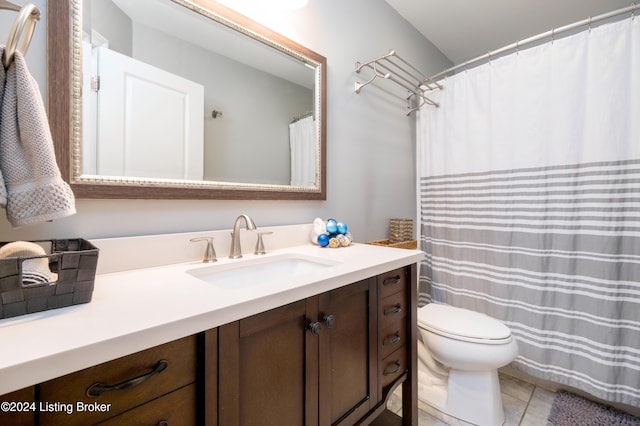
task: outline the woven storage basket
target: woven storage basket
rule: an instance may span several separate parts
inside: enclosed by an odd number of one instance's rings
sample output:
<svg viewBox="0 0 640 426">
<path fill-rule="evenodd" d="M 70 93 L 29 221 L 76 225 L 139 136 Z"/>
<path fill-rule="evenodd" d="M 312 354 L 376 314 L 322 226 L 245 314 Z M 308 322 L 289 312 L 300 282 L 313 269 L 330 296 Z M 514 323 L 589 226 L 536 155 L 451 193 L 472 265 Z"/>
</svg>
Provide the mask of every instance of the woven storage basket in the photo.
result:
<svg viewBox="0 0 640 426">
<path fill-rule="evenodd" d="M 0 259 L 0 319 L 90 302 L 92 297 L 98 258 L 98 249 L 86 240 L 82 239 L 60 239 L 56 240 L 42 240 L 33 242 L 47 247 L 47 254 L 43 256 L 25 257 L 9 257 Z M 58 275 L 54 282 L 38 284 L 23 284 L 22 273 L 23 261 L 30 259 L 40 259 L 47 258 L 51 272 Z M 9 243 L 3 242 L 0 247 Z"/>
<path fill-rule="evenodd" d="M 396 248 L 411 249 L 417 249 L 417 240 L 412 240 L 395 243 L 393 243 L 389 240 L 376 240 L 367 242 L 367 244 L 383 246 Z"/>
<path fill-rule="evenodd" d="M 411 241 L 413 237 L 413 219 L 391 218 L 389 221 L 389 239 L 391 243 L 398 243 L 407 241 Z"/>
</svg>

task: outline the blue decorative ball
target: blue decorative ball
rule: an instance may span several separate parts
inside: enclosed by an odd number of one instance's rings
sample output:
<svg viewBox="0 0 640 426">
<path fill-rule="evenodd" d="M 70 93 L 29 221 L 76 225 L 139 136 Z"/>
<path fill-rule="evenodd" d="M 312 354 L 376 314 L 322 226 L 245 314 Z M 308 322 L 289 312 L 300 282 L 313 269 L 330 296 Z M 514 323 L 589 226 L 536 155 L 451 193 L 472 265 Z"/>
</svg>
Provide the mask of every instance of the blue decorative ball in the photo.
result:
<svg viewBox="0 0 640 426">
<path fill-rule="evenodd" d="M 336 233 L 338 230 L 337 222 L 333 219 L 329 219 L 327 222 L 326 227 L 327 232 L 328 232 L 331 234 Z"/>
<path fill-rule="evenodd" d="M 347 231 L 347 226 L 345 223 L 339 222 L 337 224 L 337 232 L 340 234 L 345 234 Z"/>
<path fill-rule="evenodd" d="M 324 247 L 328 245 L 329 243 L 329 236 L 326 234 L 319 234 L 317 238 L 317 242 L 320 247 Z"/>
</svg>

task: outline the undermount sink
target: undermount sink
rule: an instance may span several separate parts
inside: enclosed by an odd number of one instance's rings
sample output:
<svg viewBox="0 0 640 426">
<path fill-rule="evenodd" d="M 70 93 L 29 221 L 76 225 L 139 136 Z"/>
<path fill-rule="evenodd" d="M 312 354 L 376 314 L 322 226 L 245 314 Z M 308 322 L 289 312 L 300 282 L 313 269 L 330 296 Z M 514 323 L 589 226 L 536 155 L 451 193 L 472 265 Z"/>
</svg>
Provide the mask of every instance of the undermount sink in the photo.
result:
<svg viewBox="0 0 640 426">
<path fill-rule="evenodd" d="M 310 274 L 339 264 L 339 262 L 314 256 L 298 254 L 282 254 L 273 256 L 249 259 L 237 260 L 230 263 L 213 265 L 205 267 L 197 268 L 186 271 L 189 275 L 216 286 L 227 289 L 235 289 L 253 287 L 281 281 L 292 277 Z"/>
</svg>

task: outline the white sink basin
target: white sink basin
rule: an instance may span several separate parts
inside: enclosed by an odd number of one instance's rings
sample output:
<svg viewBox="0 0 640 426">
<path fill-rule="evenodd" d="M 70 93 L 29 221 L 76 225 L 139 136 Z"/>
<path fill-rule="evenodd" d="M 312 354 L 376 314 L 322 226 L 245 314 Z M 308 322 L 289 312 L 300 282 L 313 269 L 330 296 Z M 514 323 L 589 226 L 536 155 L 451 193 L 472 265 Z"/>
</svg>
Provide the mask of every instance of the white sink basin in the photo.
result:
<svg viewBox="0 0 640 426">
<path fill-rule="evenodd" d="M 186 273 L 210 284 L 227 289 L 234 289 L 254 287 L 289 279 L 293 276 L 299 276 L 311 274 L 339 264 L 339 262 L 314 256 L 290 253 L 258 258 L 242 259 L 223 264 L 219 264 L 187 270 Z"/>
</svg>

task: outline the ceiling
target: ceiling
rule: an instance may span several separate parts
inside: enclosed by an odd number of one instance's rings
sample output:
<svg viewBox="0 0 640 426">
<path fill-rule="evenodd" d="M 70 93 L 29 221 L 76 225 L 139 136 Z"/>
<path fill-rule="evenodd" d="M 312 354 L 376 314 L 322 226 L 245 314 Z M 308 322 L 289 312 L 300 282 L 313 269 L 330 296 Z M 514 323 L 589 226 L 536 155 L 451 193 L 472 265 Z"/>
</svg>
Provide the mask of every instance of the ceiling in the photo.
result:
<svg viewBox="0 0 640 426">
<path fill-rule="evenodd" d="M 633 0 L 442 0 L 386 0 L 392 7 L 446 55 L 455 65 L 523 39 L 594 16 L 631 5 Z"/>
</svg>

